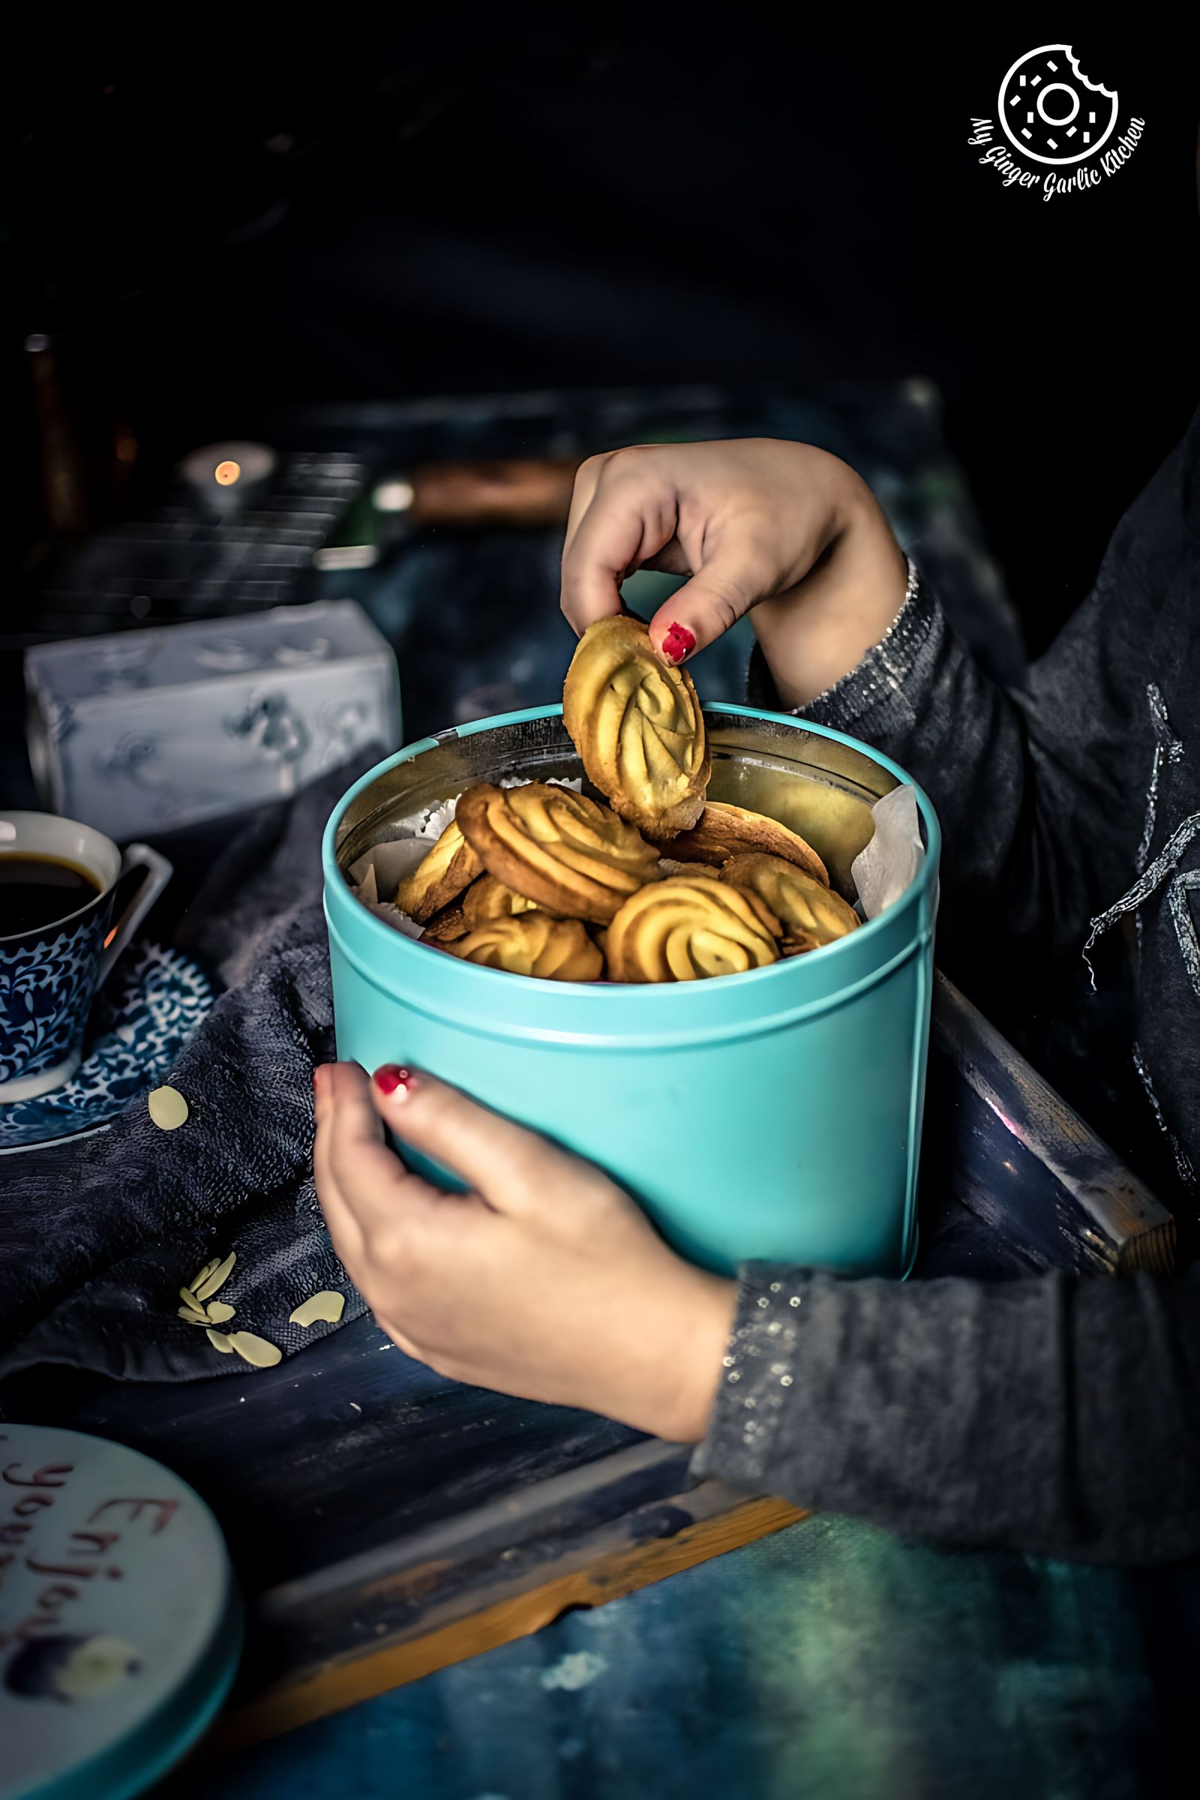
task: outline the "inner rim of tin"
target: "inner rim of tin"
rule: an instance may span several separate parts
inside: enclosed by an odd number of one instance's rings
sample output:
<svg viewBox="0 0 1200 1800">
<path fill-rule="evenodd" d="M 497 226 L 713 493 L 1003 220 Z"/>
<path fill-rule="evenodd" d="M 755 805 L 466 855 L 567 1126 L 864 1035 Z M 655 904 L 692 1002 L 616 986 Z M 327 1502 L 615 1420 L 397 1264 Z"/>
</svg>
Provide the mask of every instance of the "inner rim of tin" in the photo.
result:
<svg viewBox="0 0 1200 1800">
<path fill-rule="evenodd" d="M 866 755 L 843 743 L 767 717 L 748 717 L 705 706 L 712 758 L 709 798 L 732 802 L 779 820 L 809 841 L 827 863 L 834 886 L 852 896 L 850 864 L 872 834 L 871 805 L 899 784 L 893 775 Z M 559 715 L 514 721 L 464 734 L 455 728 L 439 734 L 431 747 L 384 771 L 348 805 L 337 825 L 335 858 L 341 872 L 399 823 L 479 782 L 511 777 L 535 780 L 579 778 L 584 771 Z M 602 798 L 585 780 L 584 792 Z"/>
</svg>

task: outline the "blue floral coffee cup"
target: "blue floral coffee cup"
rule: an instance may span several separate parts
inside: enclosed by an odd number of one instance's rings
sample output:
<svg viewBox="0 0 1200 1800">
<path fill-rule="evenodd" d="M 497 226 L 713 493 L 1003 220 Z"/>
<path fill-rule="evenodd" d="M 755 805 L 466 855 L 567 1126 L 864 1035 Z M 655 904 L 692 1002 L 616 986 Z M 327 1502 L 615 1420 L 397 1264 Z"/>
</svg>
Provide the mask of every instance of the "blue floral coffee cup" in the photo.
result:
<svg viewBox="0 0 1200 1800">
<path fill-rule="evenodd" d="M 93 998 L 148 910 L 171 877 L 172 864 L 146 844 L 131 844 L 123 853 L 105 835 L 79 822 L 39 812 L 0 813 L 0 926 L 21 918 L 18 930 L 0 930 L 0 1105 L 35 1098 L 69 1081 L 81 1061 L 85 1029 Z M 112 916 L 117 889 L 124 876 L 139 868 L 144 872 L 115 925 Z M 44 917 L 26 919 L 21 911 L 27 894 L 34 891 Z M 55 916 L 57 891 L 61 891 L 62 916 Z"/>
</svg>

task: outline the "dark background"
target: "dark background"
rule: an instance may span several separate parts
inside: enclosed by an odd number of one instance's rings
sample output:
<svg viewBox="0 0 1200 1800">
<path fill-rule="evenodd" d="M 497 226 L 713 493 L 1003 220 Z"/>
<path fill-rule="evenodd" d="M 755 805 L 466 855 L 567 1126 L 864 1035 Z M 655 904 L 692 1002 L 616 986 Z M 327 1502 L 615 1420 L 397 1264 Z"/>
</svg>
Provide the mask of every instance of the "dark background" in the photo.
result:
<svg viewBox="0 0 1200 1800">
<path fill-rule="evenodd" d="M 1048 15 L 973 23 L 969 41 L 858 9 L 833 28 L 750 5 L 724 11 L 615 8 L 548 23 L 536 8 L 391 14 L 387 35 L 364 13 L 281 18 L 272 43 L 247 44 L 234 17 L 162 21 L 155 35 L 49 41 L 50 26 L 7 68 L 3 352 L 17 454 L 8 545 L 19 562 L 40 531 L 37 449 L 23 340 L 30 331 L 53 335 L 70 410 L 97 459 L 89 505 L 97 523 L 119 503 L 100 456 L 116 428 L 137 439 L 137 482 L 148 484 L 186 447 L 243 433 L 285 440 L 284 406 L 537 387 L 707 381 L 815 386 L 833 378 L 928 374 L 943 388 L 948 427 L 1036 651 L 1084 592 L 1116 518 L 1183 428 L 1198 396 L 1195 44 L 1125 19 L 1116 30 Z M 1006 188 L 966 144 L 970 114 L 991 114 L 1008 63 L 1046 38 L 1070 38 L 1086 72 L 1119 88 L 1122 106 L 1148 121 L 1131 162 L 1095 190 L 1054 200 Z"/>
</svg>

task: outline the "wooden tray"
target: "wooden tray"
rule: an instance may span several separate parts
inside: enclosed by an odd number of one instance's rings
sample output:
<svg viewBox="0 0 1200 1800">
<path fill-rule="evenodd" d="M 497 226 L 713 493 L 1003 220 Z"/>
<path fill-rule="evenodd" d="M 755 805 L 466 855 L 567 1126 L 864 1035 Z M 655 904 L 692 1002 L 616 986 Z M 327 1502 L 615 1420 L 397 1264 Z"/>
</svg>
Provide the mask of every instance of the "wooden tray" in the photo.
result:
<svg viewBox="0 0 1200 1800">
<path fill-rule="evenodd" d="M 249 1609 L 248 1647 L 234 1702 L 214 1741 L 222 1749 L 276 1733 L 539 1628 L 570 1607 L 595 1605 L 782 1527 L 804 1515 L 779 1500 L 743 1495 L 718 1482 L 692 1482 L 688 1452 L 590 1415 L 513 1400 L 446 1382 L 403 1356 L 370 1320 L 362 1320 L 270 1371 L 183 1385 L 121 1384 L 64 1371 L 26 1373 L 0 1393 L 0 1416 L 50 1419 L 142 1448 L 184 1476 L 212 1506 L 227 1536 Z M 1173 1251 L 1172 1220 L 1150 1193 L 947 981 L 938 977 L 922 1182 L 922 1247 L 916 1275 L 959 1271 L 1005 1278 L 1053 1266 L 1110 1276 L 1135 1268 L 1168 1271 Z"/>
</svg>

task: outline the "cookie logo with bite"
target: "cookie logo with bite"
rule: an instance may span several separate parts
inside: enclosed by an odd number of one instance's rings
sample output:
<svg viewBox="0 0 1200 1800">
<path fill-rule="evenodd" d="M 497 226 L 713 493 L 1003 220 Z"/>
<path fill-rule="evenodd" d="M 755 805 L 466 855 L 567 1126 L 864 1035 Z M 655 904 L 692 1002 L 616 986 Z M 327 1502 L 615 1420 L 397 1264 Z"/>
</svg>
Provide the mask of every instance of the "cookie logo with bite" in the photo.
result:
<svg viewBox="0 0 1200 1800">
<path fill-rule="evenodd" d="M 1012 64 L 1001 84 L 998 97 L 998 118 L 1006 137 L 1022 155 L 1038 163 L 1063 165 L 1080 162 L 1099 151 L 1115 128 L 1118 111 L 1118 93 L 1084 76 L 1069 44 L 1051 44 L 1031 50 Z"/>
</svg>

